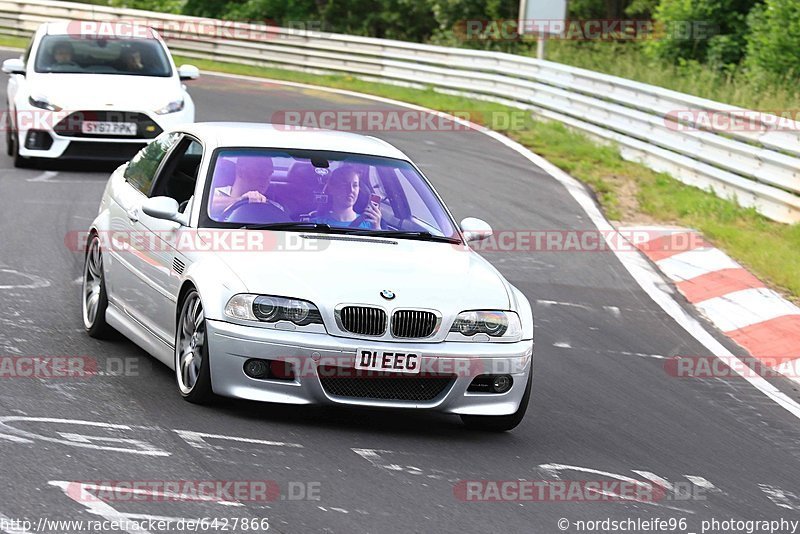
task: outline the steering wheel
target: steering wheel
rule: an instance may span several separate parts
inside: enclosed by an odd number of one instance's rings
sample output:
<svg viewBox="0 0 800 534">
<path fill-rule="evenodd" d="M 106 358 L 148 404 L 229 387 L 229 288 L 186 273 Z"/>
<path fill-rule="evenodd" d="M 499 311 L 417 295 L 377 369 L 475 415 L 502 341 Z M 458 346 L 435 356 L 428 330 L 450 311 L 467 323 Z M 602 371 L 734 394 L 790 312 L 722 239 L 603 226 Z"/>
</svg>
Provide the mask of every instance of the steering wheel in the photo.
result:
<svg viewBox="0 0 800 534">
<path fill-rule="evenodd" d="M 221 215 L 222 220 L 226 222 L 230 221 L 236 215 L 237 222 L 247 222 L 257 224 L 262 224 L 276 222 L 284 222 L 288 220 L 286 213 L 279 207 L 270 202 L 262 203 L 253 203 L 246 199 L 241 199 L 225 209 Z"/>
<path fill-rule="evenodd" d="M 241 207 L 250 203 L 249 199 L 240 199 L 235 202 L 223 210 L 220 216 L 224 221 L 228 221 L 232 213 Z"/>
</svg>

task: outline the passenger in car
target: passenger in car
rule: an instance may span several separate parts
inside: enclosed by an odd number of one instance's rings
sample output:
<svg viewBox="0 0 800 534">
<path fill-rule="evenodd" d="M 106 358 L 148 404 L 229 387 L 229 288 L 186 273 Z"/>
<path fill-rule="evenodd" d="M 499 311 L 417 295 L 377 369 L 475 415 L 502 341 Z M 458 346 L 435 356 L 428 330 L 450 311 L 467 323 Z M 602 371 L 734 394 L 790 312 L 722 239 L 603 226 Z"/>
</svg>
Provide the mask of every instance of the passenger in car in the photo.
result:
<svg viewBox="0 0 800 534">
<path fill-rule="evenodd" d="M 129 72 L 140 72 L 144 70 L 144 65 L 142 59 L 142 55 L 141 50 L 132 47 L 124 49 L 121 55 L 122 69 Z"/>
<path fill-rule="evenodd" d="M 371 197 L 362 213 L 358 214 L 353 208 L 359 197 L 360 187 L 360 176 L 358 170 L 350 166 L 343 166 L 332 172 L 325 187 L 326 201 L 316 212 L 312 212 L 309 216 L 312 221 L 317 223 L 328 224 L 332 226 L 361 228 L 366 229 L 380 229 L 381 213 L 379 205 Z"/>
<path fill-rule="evenodd" d="M 283 211 L 282 205 L 267 198 L 267 191 L 269 187 L 273 170 L 272 161 L 270 157 L 241 155 L 236 159 L 233 182 L 229 185 L 214 188 L 211 203 L 211 216 L 216 219 L 229 207 L 240 201 L 246 201 L 250 203 L 270 203 Z M 215 176 L 214 182 L 219 183 L 218 177 Z M 219 167 L 216 172 L 220 172 Z"/>
</svg>

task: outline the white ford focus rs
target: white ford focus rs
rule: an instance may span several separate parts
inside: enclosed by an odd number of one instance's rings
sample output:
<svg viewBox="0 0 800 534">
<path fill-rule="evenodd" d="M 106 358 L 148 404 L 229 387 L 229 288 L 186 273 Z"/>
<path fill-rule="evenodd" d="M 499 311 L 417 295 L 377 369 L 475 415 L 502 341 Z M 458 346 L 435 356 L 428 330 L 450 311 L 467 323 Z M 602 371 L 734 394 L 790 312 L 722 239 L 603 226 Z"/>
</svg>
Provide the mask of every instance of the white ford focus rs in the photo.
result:
<svg viewBox="0 0 800 534">
<path fill-rule="evenodd" d="M 181 81 L 197 78 L 200 72 L 191 64 L 176 68 L 163 40 L 151 29 L 126 23 L 52 22 L 39 27 L 22 57 L 5 60 L 1 69 L 10 76 L 7 89 L 6 140 L 8 154 L 13 157 L 16 166 L 23 167 L 35 158 L 128 160 L 148 142 L 172 126 L 194 122 L 194 104 Z"/>
<path fill-rule="evenodd" d="M 175 370 L 177 389 L 190 402 L 206 403 L 218 395 L 276 403 L 346 405 L 393 409 L 433 410 L 459 415 L 467 425 L 482 429 L 511 430 L 523 419 L 530 396 L 533 358 L 533 315 L 527 298 L 467 244 L 491 236 L 491 228 L 481 220 L 467 217 L 458 226 L 429 182 L 405 154 L 380 139 L 348 133 L 240 123 L 205 123 L 183 126 L 162 134 L 111 175 L 88 237 L 82 296 L 83 322 L 90 336 L 101 337 L 113 327 Z"/>
</svg>

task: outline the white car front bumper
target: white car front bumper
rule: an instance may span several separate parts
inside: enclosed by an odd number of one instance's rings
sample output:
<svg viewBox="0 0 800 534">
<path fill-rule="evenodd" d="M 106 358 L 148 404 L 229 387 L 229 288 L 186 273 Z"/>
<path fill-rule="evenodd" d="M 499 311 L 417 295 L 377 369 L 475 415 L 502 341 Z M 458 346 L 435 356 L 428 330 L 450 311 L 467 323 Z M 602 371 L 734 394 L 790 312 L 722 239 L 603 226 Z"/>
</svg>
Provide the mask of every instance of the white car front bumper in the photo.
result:
<svg viewBox="0 0 800 534">
<path fill-rule="evenodd" d="M 188 105 L 178 112 L 162 115 L 151 112 L 107 110 L 95 112 L 116 114 L 133 113 L 145 116 L 152 122 L 153 131 L 137 132 L 137 136 L 94 136 L 57 133 L 57 125 L 69 114 L 64 112 L 54 112 L 31 107 L 16 110 L 15 131 L 18 138 L 20 156 L 28 158 L 98 159 L 122 161 L 129 160 L 137 152 L 161 132 L 181 123 L 190 123 L 194 121 L 194 105 Z M 31 140 L 32 136 L 41 136 L 38 140 Z"/>
</svg>

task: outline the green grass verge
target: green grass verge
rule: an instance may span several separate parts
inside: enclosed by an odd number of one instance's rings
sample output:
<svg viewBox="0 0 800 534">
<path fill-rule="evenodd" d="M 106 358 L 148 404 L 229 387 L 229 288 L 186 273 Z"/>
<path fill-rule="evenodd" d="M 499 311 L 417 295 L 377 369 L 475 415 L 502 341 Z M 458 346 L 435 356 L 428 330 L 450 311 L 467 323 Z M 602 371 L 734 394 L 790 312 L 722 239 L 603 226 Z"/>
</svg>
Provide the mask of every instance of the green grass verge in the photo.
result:
<svg viewBox="0 0 800 534">
<path fill-rule="evenodd" d="M 547 59 L 557 62 L 601 72 L 745 108 L 774 113 L 793 112 L 800 109 L 800 87 L 795 80 L 787 80 L 782 84 L 767 84 L 750 76 L 740 67 L 735 67 L 731 70 L 714 69 L 706 65 L 695 62 L 687 62 L 677 65 L 653 59 L 645 54 L 640 43 L 550 41 L 548 45 Z"/>
<path fill-rule="evenodd" d="M 15 48 L 24 49 L 29 45 L 30 39 L 26 38 L 7 36 L 0 36 L 0 47 Z"/>
</svg>

